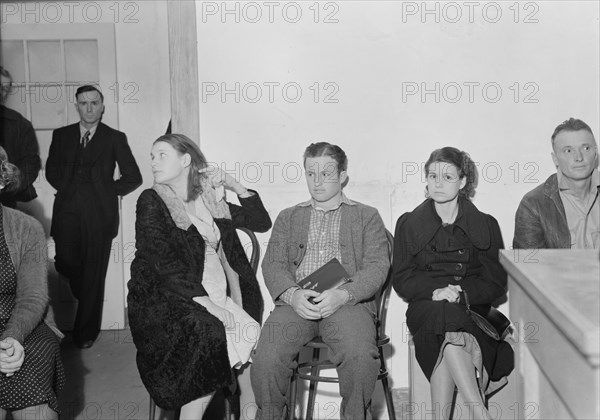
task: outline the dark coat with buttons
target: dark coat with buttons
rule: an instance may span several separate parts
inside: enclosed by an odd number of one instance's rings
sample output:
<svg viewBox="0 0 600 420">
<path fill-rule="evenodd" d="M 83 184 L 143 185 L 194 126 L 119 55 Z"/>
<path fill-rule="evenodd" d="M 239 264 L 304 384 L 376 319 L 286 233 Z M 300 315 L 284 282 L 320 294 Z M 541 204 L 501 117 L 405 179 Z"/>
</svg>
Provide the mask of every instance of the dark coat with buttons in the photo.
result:
<svg viewBox="0 0 600 420">
<path fill-rule="evenodd" d="M 490 380 L 484 392 L 490 393 L 502 386 L 514 366 L 514 354 L 508 342 L 492 340 L 476 326 L 466 312 L 463 294 L 458 303 L 431 300 L 434 290 L 454 284 L 466 291 L 474 310 L 479 307 L 483 311 L 506 294 L 507 275 L 499 262 L 499 249 L 504 248 L 498 222 L 491 216 L 480 212 L 469 200 L 459 197 L 459 210 L 455 223 L 444 226 L 435 209 L 434 200 L 428 199 L 411 212 L 403 215 L 398 219 L 395 234 L 393 269 L 393 286 L 397 293 L 409 303 L 406 315 L 407 325 L 412 335 L 417 360 L 427 378 L 431 377 L 444 344 L 447 332 L 462 332 L 470 334 L 476 340 L 482 355 L 482 364 Z"/>
<path fill-rule="evenodd" d="M 507 274 L 499 262 L 499 250 L 504 247 L 499 225 L 495 218 L 479 211 L 471 201 L 460 197 L 459 202 L 459 211 L 451 233 L 442 228 L 442 221 L 435 211 L 434 200 L 427 199 L 412 212 L 406 213 L 399 218 L 396 226 L 394 251 L 393 284 L 395 290 L 405 301 L 430 300 L 435 289 L 446 287 L 450 284 L 460 285 L 468 294 L 471 304 L 489 304 L 506 294 Z"/>
</svg>

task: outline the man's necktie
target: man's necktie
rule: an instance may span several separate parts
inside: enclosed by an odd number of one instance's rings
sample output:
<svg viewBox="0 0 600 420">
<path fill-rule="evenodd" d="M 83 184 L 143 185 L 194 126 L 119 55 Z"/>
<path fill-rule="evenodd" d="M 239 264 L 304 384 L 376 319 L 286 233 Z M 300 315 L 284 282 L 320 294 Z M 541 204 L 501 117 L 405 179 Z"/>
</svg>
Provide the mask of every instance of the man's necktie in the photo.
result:
<svg viewBox="0 0 600 420">
<path fill-rule="evenodd" d="M 90 132 L 88 129 L 84 135 L 81 140 L 82 147 L 85 148 L 88 144 L 90 140 Z"/>
</svg>

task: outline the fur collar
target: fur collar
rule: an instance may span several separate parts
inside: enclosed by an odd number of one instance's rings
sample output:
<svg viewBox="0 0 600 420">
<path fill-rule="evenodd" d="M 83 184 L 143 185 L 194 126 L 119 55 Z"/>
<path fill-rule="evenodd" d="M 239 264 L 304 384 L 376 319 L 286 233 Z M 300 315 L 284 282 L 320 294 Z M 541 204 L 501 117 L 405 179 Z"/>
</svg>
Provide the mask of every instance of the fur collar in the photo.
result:
<svg viewBox="0 0 600 420">
<path fill-rule="evenodd" d="M 192 223 L 185 209 L 183 202 L 178 198 L 173 190 L 169 186 L 162 184 L 154 184 L 152 188 L 159 196 L 163 201 L 167 207 L 173 220 L 179 229 L 188 230 Z M 199 198 L 201 198 L 214 219 L 231 219 L 231 215 L 227 203 L 223 200 L 217 201 L 215 191 L 212 187 L 203 186 L 203 191 Z"/>
</svg>

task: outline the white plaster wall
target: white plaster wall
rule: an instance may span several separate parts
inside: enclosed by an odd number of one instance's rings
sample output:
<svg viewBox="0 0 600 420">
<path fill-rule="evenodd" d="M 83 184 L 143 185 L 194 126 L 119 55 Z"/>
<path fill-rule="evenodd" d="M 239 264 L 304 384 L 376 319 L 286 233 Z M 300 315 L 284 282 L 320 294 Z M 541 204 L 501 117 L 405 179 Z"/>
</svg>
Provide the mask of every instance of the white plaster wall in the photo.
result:
<svg viewBox="0 0 600 420">
<path fill-rule="evenodd" d="M 297 174 L 304 148 L 311 142 L 325 140 L 338 144 L 348 153 L 350 182 L 345 193 L 350 197 L 377 207 L 391 232 L 398 217 L 423 201 L 424 183 L 419 168 L 434 148 L 451 145 L 467 151 L 482 169 L 475 205 L 498 218 L 507 248 L 512 244 L 515 211 L 522 196 L 554 171 L 550 155 L 550 136 L 555 126 L 572 115 L 585 120 L 597 135 L 599 124 L 599 44 L 598 3 L 585 1 L 491 2 L 408 2 L 392 1 L 284 2 L 197 2 L 198 47 L 201 100 L 201 146 L 210 161 L 217 162 L 259 191 L 273 219 L 284 208 L 308 198 L 302 174 Z M 393 354 L 389 364 L 394 388 L 408 386 L 405 305 L 396 295 L 391 297 L 388 318 L 389 332 L 392 336 Z M 433 92 L 421 97 L 422 86 L 434 92 L 438 82 L 438 100 Z M 334 91 L 335 102 L 328 104 L 323 96 Z M 297 101 L 294 86 L 300 86 L 303 94 Z M 319 99 L 314 98 L 315 83 L 319 83 Z M 338 22 L 324 23 L 326 16 Z M 259 236 L 265 244 L 269 234 Z M 383 401 L 377 397 L 375 404 L 380 407 Z M 281 90 L 288 83 L 287 95 Z"/>
</svg>

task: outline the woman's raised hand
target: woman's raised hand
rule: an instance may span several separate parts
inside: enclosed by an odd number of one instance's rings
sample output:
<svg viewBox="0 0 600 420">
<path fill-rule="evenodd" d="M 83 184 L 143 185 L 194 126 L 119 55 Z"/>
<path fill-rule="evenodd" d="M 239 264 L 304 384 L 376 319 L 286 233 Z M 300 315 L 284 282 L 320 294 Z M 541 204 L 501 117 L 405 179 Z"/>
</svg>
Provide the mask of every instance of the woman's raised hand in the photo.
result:
<svg viewBox="0 0 600 420">
<path fill-rule="evenodd" d="M 213 188 L 217 188 L 222 186 L 226 188 L 235 192 L 236 194 L 241 195 L 247 192 L 247 189 L 232 176 L 217 166 L 211 165 L 199 170 L 198 173 L 205 173 L 208 178 L 210 184 Z"/>
</svg>

